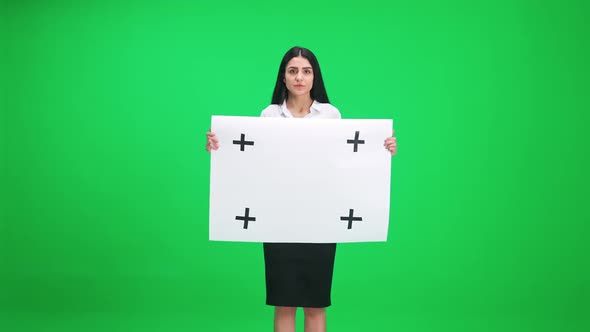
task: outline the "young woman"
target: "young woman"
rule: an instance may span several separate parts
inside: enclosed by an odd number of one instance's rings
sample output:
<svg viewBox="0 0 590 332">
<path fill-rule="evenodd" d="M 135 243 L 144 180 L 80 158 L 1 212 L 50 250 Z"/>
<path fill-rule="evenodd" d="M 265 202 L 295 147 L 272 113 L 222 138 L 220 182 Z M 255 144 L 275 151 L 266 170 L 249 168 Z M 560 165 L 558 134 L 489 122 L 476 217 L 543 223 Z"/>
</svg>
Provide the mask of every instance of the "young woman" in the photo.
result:
<svg viewBox="0 0 590 332">
<path fill-rule="evenodd" d="M 266 285 L 266 304 L 275 306 L 274 327 L 276 332 L 295 332 L 295 316 L 298 306 L 304 309 L 306 332 L 326 331 L 326 307 L 331 305 L 331 288 L 336 244 L 290 243 L 264 243 L 264 250 Z M 341 118 L 340 112 L 329 103 L 318 61 L 310 50 L 300 47 L 293 47 L 284 56 L 281 62 L 271 104 L 263 110 L 261 116 L 266 117 L 299 118 Z M 206 148 L 208 152 L 219 148 L 219 143 L 214 133 L 208 131 Z M 392 156 L 396 154 L 397 146 L 395 137 L 385 138 L 384 146 Z"/>
</svg>

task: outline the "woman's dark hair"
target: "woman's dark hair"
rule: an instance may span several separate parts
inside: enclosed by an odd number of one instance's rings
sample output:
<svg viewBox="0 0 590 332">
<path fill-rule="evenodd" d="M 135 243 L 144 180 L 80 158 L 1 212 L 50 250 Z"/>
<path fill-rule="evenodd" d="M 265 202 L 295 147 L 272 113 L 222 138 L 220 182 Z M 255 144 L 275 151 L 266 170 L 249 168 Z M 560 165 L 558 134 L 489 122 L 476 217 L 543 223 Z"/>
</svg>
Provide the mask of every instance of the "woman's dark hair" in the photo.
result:
<svg viewBox="0 0 590 332">
<path fill-rule="evenodd" d="M 321 103 L 330 103 L 327 95 L 318 61 L 314 54 L 308 49 L 300 47 L 294 47 L 287 51 L 282 60 L 279 69 L 277 79 L 274 90 L 271 104 L 282 104 L 288 97 L 288 92 L 284 81 L 286 66 L 289 61 L 294 57 L 301 56 L 307 59 L 310 63 L 312 67 L 314 77 L 313 84 L 310 94 L 312 99 Z"/>
</svg>

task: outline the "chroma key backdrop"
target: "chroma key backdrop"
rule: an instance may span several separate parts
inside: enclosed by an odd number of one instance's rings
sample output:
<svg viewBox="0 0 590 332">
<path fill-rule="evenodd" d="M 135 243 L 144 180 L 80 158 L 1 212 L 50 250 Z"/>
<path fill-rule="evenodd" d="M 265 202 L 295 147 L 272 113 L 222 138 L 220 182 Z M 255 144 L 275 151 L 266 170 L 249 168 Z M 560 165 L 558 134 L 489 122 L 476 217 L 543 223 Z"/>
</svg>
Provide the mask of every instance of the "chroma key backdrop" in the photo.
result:
<svg viewBox="0 0 590 332">
<path fill-rule="evenodd" d="M 313 49 L 320 62 L 330 101 L 349 119 L 393 119 L 399 149 L 392 161 L 389 242 L 338 244 L 332 298 L 327 318 L 329 331 L 505 331 L 590 331 L 590 271 L 588 151 L 589 2 L 572 0 L 324 1 L 49 1 L 5 1 L 0 8 L 0 331 L 272 331 L 273 309 L 265 305 L 264 269 L 261 243 L 208 242 L 209 156 L 205 150 L 205 136 L 212 115 L 256 116 L 269 104 L 281 56 L 295 44 Z M 296 320 L 302 332 L 302 311 Z"/>
</svg>

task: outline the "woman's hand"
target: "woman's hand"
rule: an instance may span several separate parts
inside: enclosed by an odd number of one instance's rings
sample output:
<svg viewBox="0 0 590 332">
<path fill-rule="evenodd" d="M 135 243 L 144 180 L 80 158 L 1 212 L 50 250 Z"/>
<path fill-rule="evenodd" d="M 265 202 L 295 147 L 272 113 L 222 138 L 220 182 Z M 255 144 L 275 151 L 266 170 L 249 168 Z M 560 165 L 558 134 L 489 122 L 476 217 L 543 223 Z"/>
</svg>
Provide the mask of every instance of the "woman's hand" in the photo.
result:
<svg viewBox="0 0 590 332">
<path fill-rule="evenodd" d="M 215 133 L 211 132 L 211 129 L 208 130 L 210 131 L 206 133 L 207 139 L 206 148 L 207 152 L 211 152 L 211 150 L 216 150 L 219 148 L 218 144 L 219 142 L 217 138 L 216 137 Z"/>
<path fill-rule="evenodd" d="M 395 131 L 393 129 L 392 131 L 392 137 L 387 138 L 384 143 L 385 148 L 390 151 L 391 155 L 394 156 L 396 155 L 397 149 L 396 137 L 394 135 Z"/>
</svg>

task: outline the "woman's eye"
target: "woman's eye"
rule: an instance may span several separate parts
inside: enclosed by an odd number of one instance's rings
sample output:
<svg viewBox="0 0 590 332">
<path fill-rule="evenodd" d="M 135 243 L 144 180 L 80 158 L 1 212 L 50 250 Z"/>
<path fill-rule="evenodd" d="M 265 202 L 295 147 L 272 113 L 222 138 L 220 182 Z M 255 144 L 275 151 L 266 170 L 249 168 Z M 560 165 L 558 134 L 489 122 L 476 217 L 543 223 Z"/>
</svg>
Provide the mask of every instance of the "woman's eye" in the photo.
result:
<svg viewBox="0 0 590 332">
<path fill-rule="evenodd" d="M 304 73 L 307 74 L 311 74 L 311 70 L 308 69 L 307 71 L 306 69 Z"/>
</svg>

